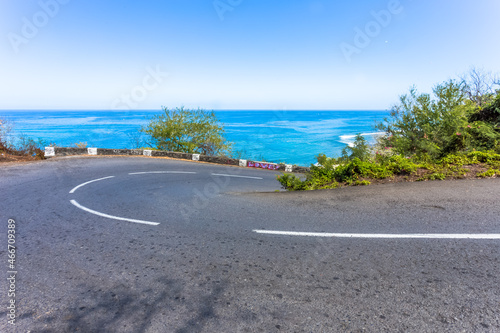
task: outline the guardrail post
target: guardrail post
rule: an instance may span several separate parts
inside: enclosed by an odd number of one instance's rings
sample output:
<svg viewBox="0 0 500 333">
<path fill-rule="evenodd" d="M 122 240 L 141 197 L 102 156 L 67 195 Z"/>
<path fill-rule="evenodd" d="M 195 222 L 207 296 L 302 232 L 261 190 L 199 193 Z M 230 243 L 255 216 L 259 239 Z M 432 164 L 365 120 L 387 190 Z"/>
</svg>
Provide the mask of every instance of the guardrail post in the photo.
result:
<svg viewBox="0 0 500 333">
<path fill-rule="evenodd" d="M 44 156 L 47 157 L 54 157 L 55 155 L 55 148 L 53 147 L 45 147 L 45 151 Z"/>
</svg>

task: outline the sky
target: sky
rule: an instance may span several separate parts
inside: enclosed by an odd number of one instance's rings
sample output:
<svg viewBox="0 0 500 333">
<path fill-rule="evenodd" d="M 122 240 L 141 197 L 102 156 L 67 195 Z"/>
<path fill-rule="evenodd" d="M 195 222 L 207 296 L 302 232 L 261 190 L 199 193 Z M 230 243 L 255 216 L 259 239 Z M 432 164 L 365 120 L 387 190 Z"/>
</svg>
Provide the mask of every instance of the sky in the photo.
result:
<svg viewBox="0 0 500 333">
<path fill-rule="evenodd" d="M 211 109 L 316 110 L 385 110 L 398 101 L 398 97 L 414 85 L 422 92 L 430 92 L 435 84 L 455 78 L 474 66 L 500 74 L 500 45 L 498 41 L 500 0 L 459 1 L 453 0 L 329 0 L 294 0 L 280 1 L 258 0 L 145 0 L 141 1 L 109 0 L 2 0 L 0 7 L 0 109 L 159 109 L 163 106 Z"/>
</svg>

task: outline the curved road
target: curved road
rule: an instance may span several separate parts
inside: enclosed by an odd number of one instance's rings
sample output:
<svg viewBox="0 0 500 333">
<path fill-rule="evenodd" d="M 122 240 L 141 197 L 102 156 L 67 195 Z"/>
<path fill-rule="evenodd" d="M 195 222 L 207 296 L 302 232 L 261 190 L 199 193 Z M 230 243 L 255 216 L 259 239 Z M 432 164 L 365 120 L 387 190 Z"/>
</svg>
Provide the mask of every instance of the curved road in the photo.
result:
<svg viewBox="0 0 500 333">
<path fill-rule="evenodd" d="M 0 315 L 0 332 L 384 332 L 500 332 L 500 217 L 500 179 L 383 185 L 301 193 L 274 192 L 280 188 L 273 172 L 161 159 L 133 158 L 66 158 L 25 165 L 0 167 L 0 230 L 4 244 L 0 248 L 3 270 Z M 9 218 L 16 221 L 15 297 L 8 297 L 7 236 Z M 8 305 L 13 298 L 16 302 L 16 326 L 8 323 Z"/>
</svg>

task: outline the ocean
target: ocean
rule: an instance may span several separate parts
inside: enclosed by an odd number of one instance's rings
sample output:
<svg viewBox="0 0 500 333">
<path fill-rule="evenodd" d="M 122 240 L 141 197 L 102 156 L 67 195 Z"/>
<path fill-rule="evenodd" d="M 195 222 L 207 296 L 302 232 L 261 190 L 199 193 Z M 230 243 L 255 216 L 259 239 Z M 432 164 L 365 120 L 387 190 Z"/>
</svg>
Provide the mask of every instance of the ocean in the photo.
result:
<svg viewBox="0 0 500 333">
<path fill-rule="evenodd" d="M 241 158 L 307 166 L 316 162 L 315 156 L 323 152 L 329 156 L 339 156 L 343 148 L 354 141 L 354 136 L 358 133 L 363 134 L 369 143 L 374 143 L 379 132 L 374 129 L 374 125 L 388 115 L 388 111 L 268 111 L 235 110 L 231 111 L 214 111 L 217 117 L 225 127 L 225 137 L 234 144 L 234 149 L 240 152 Z M 155 114 L 159 114 L 162 110 L 110 111 L 52 111 L 48 110 L 10 111 L 0 111 L 0 118 L 11 123 L 13 136 L 22 135 L 67 147 L 83 142 L 89 147 L 106 148 L 136 148 L 140 139 L 138 130 Z"/>
</svg>

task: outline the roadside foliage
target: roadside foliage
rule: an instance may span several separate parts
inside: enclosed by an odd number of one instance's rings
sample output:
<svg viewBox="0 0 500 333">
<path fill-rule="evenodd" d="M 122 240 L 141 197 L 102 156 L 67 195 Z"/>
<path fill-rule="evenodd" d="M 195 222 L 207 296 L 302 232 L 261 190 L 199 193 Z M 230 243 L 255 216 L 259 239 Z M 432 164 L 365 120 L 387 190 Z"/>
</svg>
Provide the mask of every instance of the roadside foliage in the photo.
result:
<svg viewBox="0 0 500 333">
<path fill-rule="evenodd" d="M 317 156 L 318 164 L 312 165 L 304 180 L 292 174 L 284 174 L 277 177 L 279 181 L 286 190 L 311 190 L 394 181 L 413 181 L 492 177 L 500 176 L 500 91 L 492 88 L 499 83 L 490 78 L 490 82 L 478 82 L 478 78 L 485 79 L 488 75 L 477 75 L 478 71 L 474 69 L 461 81 L 450 80 L 434 87 L 433 94 L 420 93 L 414 88 L 400 98 L 399 103 L 393 106 L 389 116 L 375 127 L 384 133 L 374 146 L 369 146 L 364 138 L 358 134 L 353 145 L 344 149 L 341 156 L 330 158 L 323 154 Z"/>
<path fill-rule="evenodd" d="M 159 150 L 163 150 L 190 153 L 197 153 L 210 156 L 220 155 L 230 150 L 231 144 L 226 141 L 224 137 L 224 127 L 219 122 L 214 113 L 200 109 L 192 110 L 182 108 L 169 109 L 164 107 L 162 113 L 153 117 L 146 126 L 142 127 L 141 131 L 149 136 L 149 145 Z"/>
</svg>

